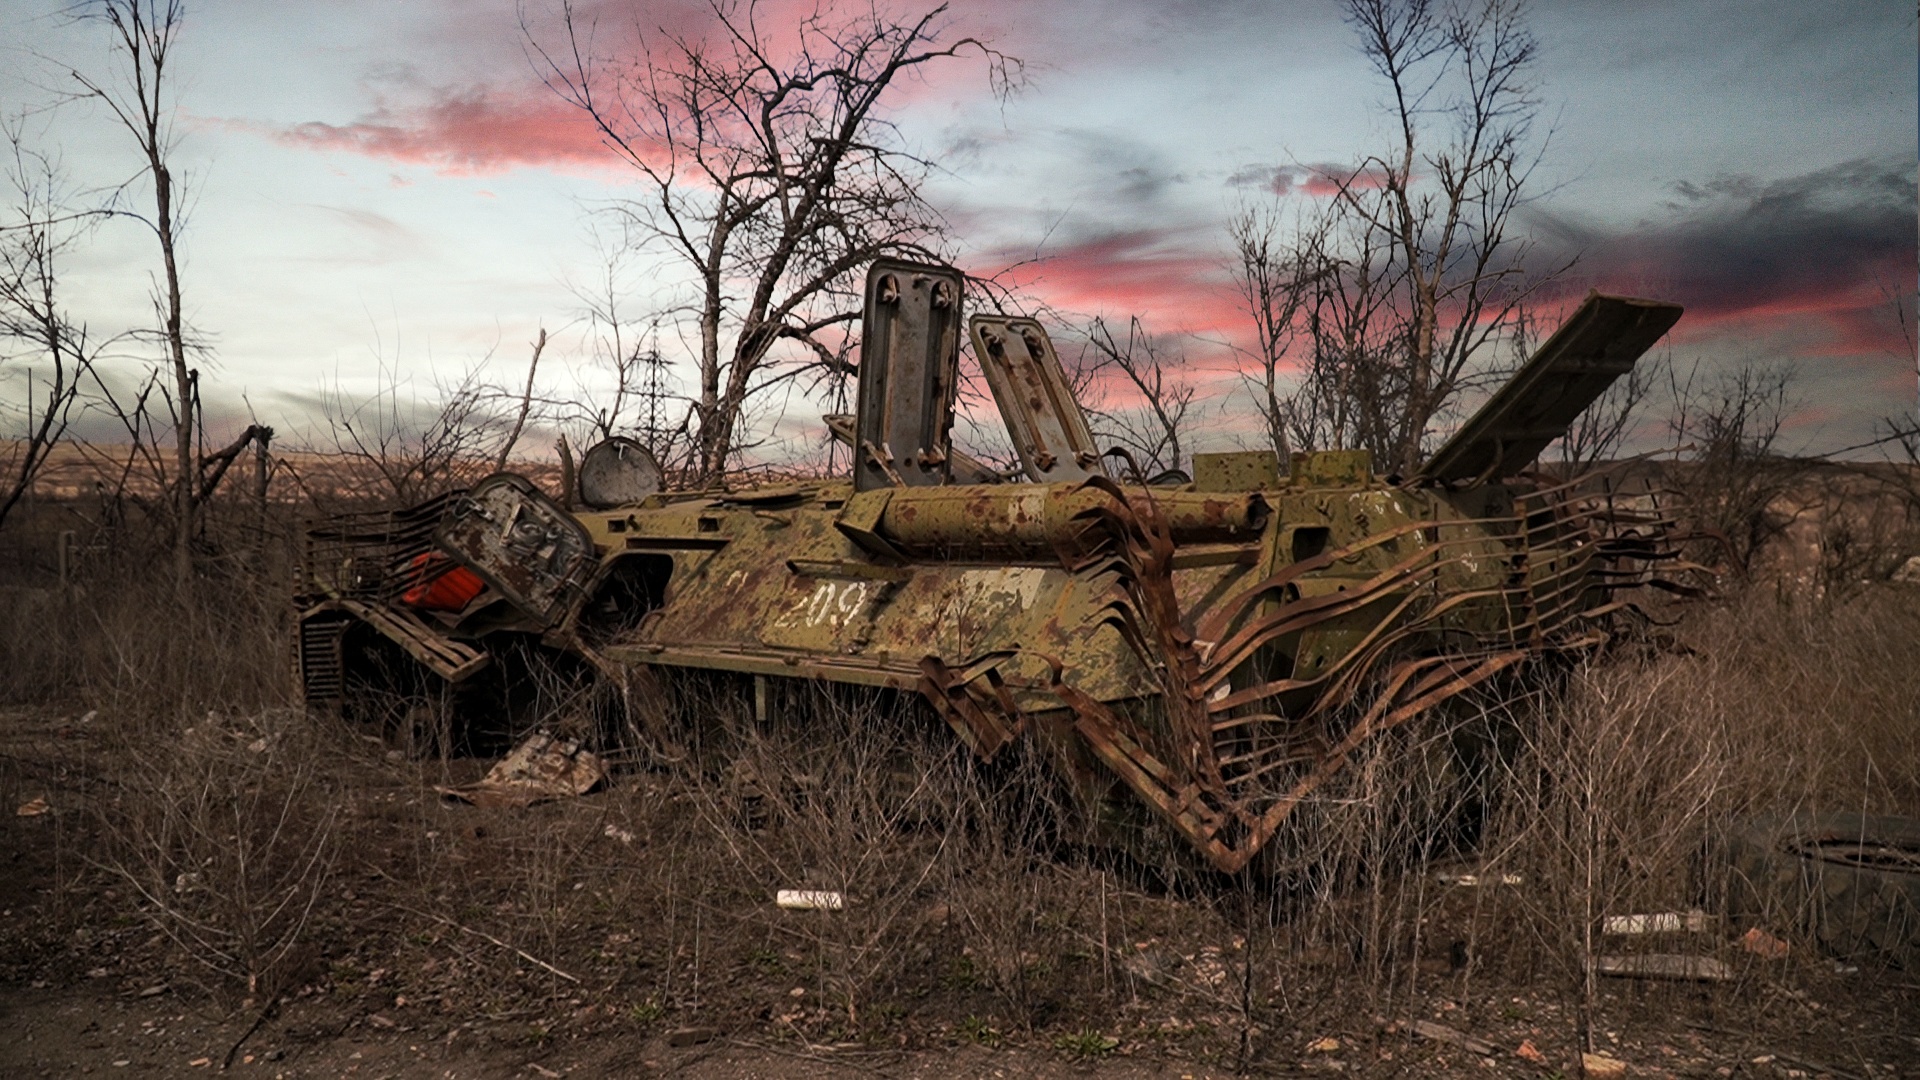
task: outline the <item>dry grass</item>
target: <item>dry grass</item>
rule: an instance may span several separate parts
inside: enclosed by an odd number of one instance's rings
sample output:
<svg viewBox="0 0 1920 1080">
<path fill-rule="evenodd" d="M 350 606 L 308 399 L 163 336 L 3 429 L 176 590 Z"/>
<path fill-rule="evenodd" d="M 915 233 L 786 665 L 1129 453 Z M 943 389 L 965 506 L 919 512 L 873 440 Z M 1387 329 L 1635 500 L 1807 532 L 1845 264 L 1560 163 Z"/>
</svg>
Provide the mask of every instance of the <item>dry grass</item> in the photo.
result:
<svg viewBox="0 0 1920 1080">
<path fill-rule="evenodd" d="M 1248 1059 L 1302 1031 L 1347 1030 L 1362 1017 L 1423 1017 L 1442 999 L 1493 1024 L 1524 994 L 1529 1024 L 1580 1045 L 1606 1025 L 1772 1000 L 1755 988 L 1823 970 L 1804 948 L 1783 968 L 1737 950 L 1733 925 L 1683 944 L 1734 961 L 1740 978 L 1724 987 L 1642 986 L 1623 999 L 1591 975 L 1603 915 L 1717 907 L 1725 884 L 1711 841 L 1733 821 L 1769 810 L 1824 808 L 1910 813 L 1920 802 L 1920 607 L 1906 589 L 1882 586 L 1795 607 L 1762 590 L 1691 608 L 1670 636 L 1623 643 L 1544 688 L 1473 703 L 1377 741 L 1276 839 L 1267 881 L 1218 881 L 1177 858 L 1144 866 L 1093 846 L 1037 750 L 983 768 L 912 700 L 777 682 L 767 723 L 756 723 L 751 684 L 723 679 L 668 684 L 677 754 L 630 754 L 605 793 L 512 812 L 443 804 L 430 785 L 475 778 L 485 763 L 457 757 L 414 758 L 380 735 L 293 711 L 276 557 L 235 558 L 187 598 L 122 551 L 68 589 L 20 590 L 0 614 L 0 661 L 8 704 L 97 715 L 68 745 L 92 823 L 61 834 L 62 890 L 118 897 L 79 916 L 149 928 L 87 939 L 135 963 L 195 971 L 213 997 L 282 997 L 289 1009 L 397 1011 L 448 1027 L 485 1020 L 500 1039 L 538 1044 L 558 1032 L 647 1032 L 695 1022 L 813 1045 L 1034 1041 L 1072 1057 L 1099 1057 L 1120 1046 Z M 779 888 L 829 889 L 847 896 L 841 913 L 781 911 L 769 902 Z M 51 783 L 11 754 L 0 767 L 0 795 Z M 1460 887 L 1442 879 L 1456 870 L 1521 884 Z"/>
</svg>

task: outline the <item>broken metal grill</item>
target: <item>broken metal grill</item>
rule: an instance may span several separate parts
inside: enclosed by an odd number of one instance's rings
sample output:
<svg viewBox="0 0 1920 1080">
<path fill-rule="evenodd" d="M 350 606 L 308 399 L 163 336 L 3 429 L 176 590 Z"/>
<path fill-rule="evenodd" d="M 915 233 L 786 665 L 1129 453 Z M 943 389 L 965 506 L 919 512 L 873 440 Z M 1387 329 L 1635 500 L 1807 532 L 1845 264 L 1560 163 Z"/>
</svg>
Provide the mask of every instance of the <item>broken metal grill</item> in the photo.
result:
<svg viewBox="0 0 1920 1080">
<path fill-rule="evenodd" d="M 1328 781 L 1362 743 L 1539 655 L 1588 647 L 1605 639 L 1606 618 L 1629 605 L 1610 596 L 1624 586 L 1673 584 L 1654 578 L 1651 567 L 1678 559 L 1667 538 L 1673 526 L 1641 499 L 1623 507 L 1611 492 L 1582 493 L 1589 478 L 1520 495 L 1509 514 L 1407 523 L 1287 566 L 1202 618 L 1190 632 L 1181 625 L 1171 577 L 1173 544 L 1150 499 L 1131 498 L 1115 487 L 1113 504 L 1088 515 L 1094 553 L 1075 568 L 1113 573 L 1117 584 L 1106 615 L 1163 683 L 1156 723 L 1141 723 L 1055 679 L 1054 691 L 1076 713 L 1076 726 L 1098 755 L 1223 871 L 1244 867 L 1300 803 Z M 1304 664 L 1303 636 L 1330 629 L 1360 638 L 1323 665 Z M 1344 563 L 1364 572 L 1333 591 L 1302 595 L 1299 585 Z M 1497 586 L 1463 589 L 1467 576 L 1486 582 L 1489 569 Z"/>
<path fill-rule="evenodd" d="M 344 634 L 354 620 L 349 613 L 338 611 L 321 613 L 302 622 L 296 646 L 296 673 L 300 680 L 305 701 L 312 702 L 337 700 L 344 694 L 344 678 L 342 649 Z"/>
<path fill-rule="evenodd" d="M 433 535 L 448 505 L 466 493 L 452 492 L 414 507 L 398 510 L 364 512 L 339 515 L 306 530 L 302 553 L 303 599 L 344 598 L 374 603 L 393 603 L 408 589 L 428 582 L 454 565 L 443 560 L 424 564 L 421 559 L 434 549 Z"/>
</svg>

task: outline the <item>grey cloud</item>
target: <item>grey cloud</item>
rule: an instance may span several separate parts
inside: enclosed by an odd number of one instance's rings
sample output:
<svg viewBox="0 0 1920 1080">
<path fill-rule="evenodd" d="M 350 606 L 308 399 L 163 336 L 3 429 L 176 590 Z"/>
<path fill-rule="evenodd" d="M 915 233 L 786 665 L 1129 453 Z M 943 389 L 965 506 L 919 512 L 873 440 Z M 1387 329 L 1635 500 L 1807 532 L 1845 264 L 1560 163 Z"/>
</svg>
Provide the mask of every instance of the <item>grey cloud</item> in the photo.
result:
<svg viewBox="0 0 1920 1080">
<path fill-rule="evenodd" d="M 1911 280 L 1920 234 L 1916 221 L 1915 164 L 1908 160 L 1858 159 L 1774 181 L 1739 174 L 1675 183 L 1667 215 L 1625 229 L 1597 227 L 1574 218 L 1540 214 L 1538 234 L 1553 254 L 1581 256 L 1575 277 L 1599 287 L 1658 285 L 1701 315 L 1730 315 L 1834 301 L 1895 273 L 1903 284 Z"/>
</svg>

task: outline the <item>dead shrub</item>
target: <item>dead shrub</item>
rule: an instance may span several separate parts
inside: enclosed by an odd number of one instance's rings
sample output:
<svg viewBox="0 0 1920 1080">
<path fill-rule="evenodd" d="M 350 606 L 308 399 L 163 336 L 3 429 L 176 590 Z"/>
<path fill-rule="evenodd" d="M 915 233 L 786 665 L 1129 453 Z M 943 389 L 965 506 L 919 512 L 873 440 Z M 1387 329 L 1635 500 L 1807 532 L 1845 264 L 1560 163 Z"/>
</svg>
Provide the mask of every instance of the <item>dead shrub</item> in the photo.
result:
<svg viewBox="0 0 1920 1080">
<path fill-rule="evenodd" d="M 319 772 L 328 755 L 316 728 L 301 712 L 277 710 L 227 719 L 211 712 L 194 725 L 172 733 L 143 731 L 139 746 L 125 750 L 121 793 L 100 807 L 108 843 L 106 867 L 137 893 L 140 911 L 189 956 L 221 979 L 245 986 L 247 994 L 277 994 L 283 970 L 324 894 L 341 846 L 336 802 Z"/>
<path fill-rule="evenodd" d="M 1726 863 L 1725 838 L 1757 816 L 1808 810 L 1910 808 L 1920 790 L 1912 716 L 1916 694 L 1902 674 L 1920 663 L 1920 616 L 1902 596 L 1884 588 L 1817 603 L 1787 604 L 1759 589 L 1690 612 L 1675 641 L 1631 643 L 1581 665 L 1513 730 L 1521 737 L 1515 754 L 1501 762 L 1479 868 L 1483 882 L 1510 875 L 1516 886 L 1476 894 L 1475 932 L 1501 943 L 1481 965 L 1512 981 L 1543 974 L 1568 990 L 1585 1046 L 1596 1022 L 1599 958 L 1654 948 L 1659 939 L 1607 937 L 1606 917 L 1651 912 L 1725 912 L 1732 872 Z M 1739 981 L 1761 973 L 1733 943 L 1739 929 L 1690 938 L 1684 951 L 1723 960 Z"/>
<path fill-rule="evenodd" d="M 852 1033 L 869 1030 L 873 1008 L 924 982 L 931 963 L 948 989 L 991 991 L 1007 1015 L 1030 1016 L 1052 989 L 1065 952 L 1062 930 L 1080 913 L 1061 909 L 1062 892 L 1051 890 L 1033 844 L 1047 832 L 1041 816 L 1066 817 L 1048 798 L 1053 786 L 1029 762 L 1013 761 L 998 770 L 979 766 L 918 701 L 897 695 L 841 694 L 802 684 L 775 687 L 772 715 L 764 725 L 738 714 L 719 723 L 732 732 L 726 752 L 695 772 L 688 793 L 730 884 L 759 902 L 745 909 L 736 929 L 780 955 L 798 955 L 782 963 L 813 999 L 789 1012 L 790 1022 Z M 842 894 L 847 906 L 834 914 L 783 912 L 769 904 L 778 889 L 824 890 Z M 967 942 L 959 956 L 936 957 L 954 938 Z"/>
</svg>

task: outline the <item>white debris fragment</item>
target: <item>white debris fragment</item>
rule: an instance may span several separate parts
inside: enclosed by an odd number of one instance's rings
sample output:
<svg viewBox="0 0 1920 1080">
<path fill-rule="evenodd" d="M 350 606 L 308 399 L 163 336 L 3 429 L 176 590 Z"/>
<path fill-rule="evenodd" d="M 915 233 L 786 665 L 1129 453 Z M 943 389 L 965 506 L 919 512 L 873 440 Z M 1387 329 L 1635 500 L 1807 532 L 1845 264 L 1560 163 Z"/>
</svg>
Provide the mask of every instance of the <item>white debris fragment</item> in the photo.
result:
<svg viewBox="0 0 1920 1080">
<path fill-rule="evenodd" d="M 1516 874 L 1481 875 L 1470 873 L 1444 873 L 1437 876 L 1442 884 L 1450 884 L 1462 887 L 1476 887 L 1486 885 L 1500 885 L 1515 886 L 1523 884 L 1524 879 Z"/>
<path fill-rule="evenodd" d="M 844 906 L 844 897 L 840 892 L 823 890 L 803 890 L 783 889 L 777 891 L 775 901 L 778 907 L 791 910 L 824 910 L 835 911 L 842 910 Z"/>
<path fill-rule="evenodd" d="M 1669 912 L 1608 916 L 1603 921 L 1603 932 L 1610 935 L 1632 935 L 1681 932 L 1702 933 L 1708 929 L 1709 917 L 1699 909 L 1693 909 L 1686 912 Z"/>
</svg>

